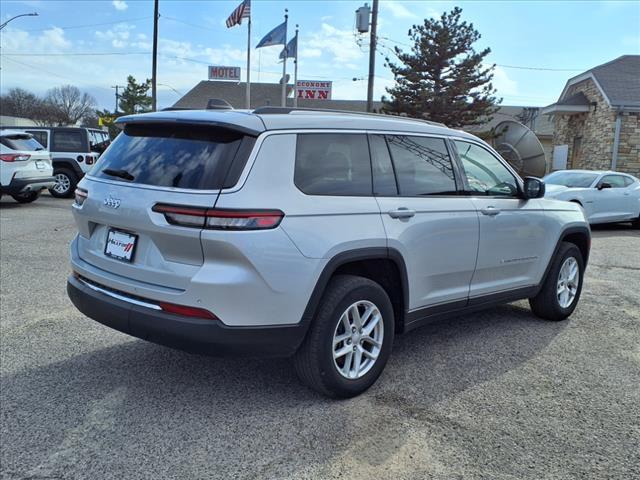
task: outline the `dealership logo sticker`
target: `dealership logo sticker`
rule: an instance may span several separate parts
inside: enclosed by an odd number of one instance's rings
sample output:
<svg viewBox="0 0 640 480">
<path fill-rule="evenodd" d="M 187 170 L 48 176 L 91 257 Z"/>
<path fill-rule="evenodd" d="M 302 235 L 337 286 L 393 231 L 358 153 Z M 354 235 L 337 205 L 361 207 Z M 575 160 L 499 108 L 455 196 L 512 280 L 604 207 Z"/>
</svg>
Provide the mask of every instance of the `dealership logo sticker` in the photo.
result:
<svg viewBox="0 0 640 480">
<path fill-rule="evenodd" d="M 119 207 L 121 203 L 120 199 L 114 198 L 113 196 L 109 195 L 109 196 L 105 198 L 103 202 L 105 206 L 114 209 L 120 208 Z"/>
</svg>

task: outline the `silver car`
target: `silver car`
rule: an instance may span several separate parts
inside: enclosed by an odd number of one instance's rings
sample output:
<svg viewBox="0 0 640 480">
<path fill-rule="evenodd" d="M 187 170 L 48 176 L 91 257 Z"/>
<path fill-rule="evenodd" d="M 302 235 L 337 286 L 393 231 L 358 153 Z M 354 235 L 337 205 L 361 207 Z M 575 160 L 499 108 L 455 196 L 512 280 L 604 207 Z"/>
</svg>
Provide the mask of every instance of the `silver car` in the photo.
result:
<svg viewBox="0 0 640 480">
<path fill-rule="evenodd" d="M 546 197 L 573 202 L 583 207 L 586 217 L 591 224 L 595 224 L 632 221 L 635 225 L 640 226 L 640 180 L 632 175 L 611 171 L 569 170 L 564 170 L 551 173 L 545 177 L 546 189 Z"/>
<path fill-rule="evenodd" d="M 328 396 L 347 397 L 359 394 L 375 382 L 390 356 L 394 335 L 408 332 L 431 321 L 519 299 L 529 299 L 534 315 L 550 320 L 564 320 L 574 311 L 579 299 L 590 246 L 590 230 L 581 208 L 576 204 L 544 199 L 544 182 L 534 178 L 521 179 L 492 148 L 474 136 L 436 124 L 395 117 L 266 107 L 252 111 L 175 111 L 126 116 L 117 120 L 124 129 L 78 186 L 73 212 L 79 231 L 70 248 L 73 275 L 68 279 L 68 294 L 79 310 L 97 321 L 125 333 L 160 344 L 199 353 L 290 357 L 302 381 Z"/>
</svg>

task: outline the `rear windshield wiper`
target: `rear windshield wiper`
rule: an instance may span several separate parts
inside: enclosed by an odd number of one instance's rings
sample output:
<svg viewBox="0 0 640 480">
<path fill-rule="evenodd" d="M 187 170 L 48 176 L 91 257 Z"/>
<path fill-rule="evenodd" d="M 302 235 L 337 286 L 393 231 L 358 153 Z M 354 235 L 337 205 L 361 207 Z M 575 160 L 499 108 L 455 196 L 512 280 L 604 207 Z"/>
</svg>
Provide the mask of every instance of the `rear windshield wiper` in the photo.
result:
<svg viewBox="0 0 640 480">
<path fill-rule="evenodd" d="M 133 181 L 135 177 L 125 170 L 107 169 L 102 170 L 102 172 L 108 175 L 121 178 L 129 181 Z"/>
</svg>

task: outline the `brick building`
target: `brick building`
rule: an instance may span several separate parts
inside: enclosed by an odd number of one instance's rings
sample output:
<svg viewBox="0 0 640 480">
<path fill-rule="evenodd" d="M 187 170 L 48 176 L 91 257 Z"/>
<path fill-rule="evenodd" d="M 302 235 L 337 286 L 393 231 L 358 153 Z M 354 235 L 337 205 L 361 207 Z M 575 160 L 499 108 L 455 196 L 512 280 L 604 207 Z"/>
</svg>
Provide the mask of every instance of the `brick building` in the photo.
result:
<svg viewBox="0 0 640 480">
<path fill-rule="evenodd" d="M 551 115 L 554 123 L 553 146 L 553 169 L 575 169 L 616 170 L 640 176 L 640 55 L 626 55 L 594 68 L 568 80 L 557 102 L 543 109 L 542 114 Z"/>
</svg>

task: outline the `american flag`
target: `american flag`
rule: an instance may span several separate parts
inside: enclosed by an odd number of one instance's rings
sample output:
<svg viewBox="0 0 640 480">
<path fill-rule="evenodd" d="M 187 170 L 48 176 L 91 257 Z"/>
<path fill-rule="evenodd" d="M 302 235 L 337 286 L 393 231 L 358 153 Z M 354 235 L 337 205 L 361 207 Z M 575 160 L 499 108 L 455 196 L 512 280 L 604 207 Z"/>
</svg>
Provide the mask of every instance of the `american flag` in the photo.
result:
<svg viewBox="0 0 640 480">
<path fill-rule="evenodd" d="M 243 18 L 250 18 L 251 0 L 244 0 L 231 14 L 226 21 L 227 28 L 230 28 L 236 25 L 241 24 Z"/>
</svg>

